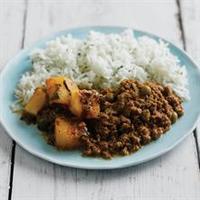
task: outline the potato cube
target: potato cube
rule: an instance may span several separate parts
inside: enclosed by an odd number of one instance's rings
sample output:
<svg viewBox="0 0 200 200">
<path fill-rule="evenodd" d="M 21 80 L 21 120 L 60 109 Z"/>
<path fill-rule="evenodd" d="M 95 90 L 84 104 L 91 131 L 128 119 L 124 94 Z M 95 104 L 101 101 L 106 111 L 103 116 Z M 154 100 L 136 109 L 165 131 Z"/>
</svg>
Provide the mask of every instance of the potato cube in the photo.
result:
<svg viewBox="0 0 200 200">
<path fill-rule="evenodd" d="M 65 86 L 69 92 L 70 94 L 70 99 L 69 108 L 72 113 L 78 117 L 80 117 L 82 114 L 83 109 L 82 107 L 81 100 L 81 96 L 80 91 L 77 85 L 71 80 L 66 78 L 65 81 Z"/>
<path fill-rule="evenodd" d="M 36 116 L 37 114 L 43 107 L 46 104 L 47 100 L 47 96 L 45 91 L 44 88 L 40 87 L 36 88 L 34 93 L 26 105 L 24 109 L 24 111 L 32 115 Z"/>
<path fill-rule="evenodd" d="M 90 119 L 91 118 L 97 118 L 100 112 L 99 98 L 99 94 L 94 90 L 81 90 L 81 100 L 83 107 L 83 117 L 86 118 Z"/>
<path fill-rule="evenodd" d="M 55 103 L 67 105 L 69 104 L 70 98 L 69 93 L 65 87 L 64 84 L 65 77 L 61 76 L 57 77 L 52 77 L 46 80 L 47 92 L 49 96 L 49 102 L 51 103 Z"/>
<path fill-rule="evenodd" d="M 85 129 L 85 126 L 81 126 L 79 121 L 74 121 L 61 117 L 57 117 L 55 121 L 55 146 L 59 149 L 65 150 L 70 149 L 76 149 L 80 147 L 80 140 L 79 142 L 80 136 L 84 133 Z"/>
<path fill-rule="evenodd" d="M 87 111 L 85 118 L 92 119 L 93 118 L 97 118 L 100 112 L 100 108 L 99 104 L 96 103 L 96 104 L 91 105 Z"/>
</svg>

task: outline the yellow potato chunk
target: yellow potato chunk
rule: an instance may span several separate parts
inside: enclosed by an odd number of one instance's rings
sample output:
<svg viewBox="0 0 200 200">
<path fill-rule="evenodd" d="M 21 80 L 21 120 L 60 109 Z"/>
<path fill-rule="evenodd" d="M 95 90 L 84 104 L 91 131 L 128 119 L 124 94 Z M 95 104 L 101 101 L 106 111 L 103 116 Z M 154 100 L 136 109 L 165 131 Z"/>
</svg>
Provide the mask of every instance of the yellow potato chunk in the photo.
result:
<svg viewBox="0 0 200 200">
<path fill-rule="evenodd" d="M 93 118 L 97 118 L 100 112 L 99 98 L 99 94 L 94 90 L 81 90 L 81 100 L 83 107 L 83 117 L 86 118 L 90 119 Z"/>
<path fill-rule="evenodd" d="M 80 147 L 80 140 L 79 142 L 80 137 L 84 132 L 85 131 L 85 127 L 80 125 L 80 122 L 70 120 L 65 118 L 59 117 L 57 117 L 55 121 L 55 145 L 58 149 L 67 150 L 72 149 L 76 149 Z"/>
<path fill-rule="evenodd" d="M 87 111 L 85 118 L 92 119 L 93 118 L 97 118 L 100 112 L 100 108 L 99 104 L 95 103 L 96 104 L 91 105 L 89 109 Z"/>
<path fill-rule="evenodd" d="M 46 80 L 47 92 L 49 96 L 49 102 L 51 103 L 55 103 L 67 105 L 72 114 L 73 114 L 78 117 L 89 118 L 97 118 L 98 115 L 100 111 L 98 95 L 93 91 L 91 91 L 83 90 L 83 94 L 79 89 L 75 82 L 67 78 L 62 76 L 57 76 L 59 77 L 52 77 Z"/>
<path fill-rule="evenodd" d="M 71 80 L 66 78 L 65 81 L 65 86 L 69 92 L 70 94 L 70 98 L 69 109 L 72 113 L 78 117 L 80 117 L 82 114 L 83 110 L 81 102 L 81 96 L 80 91 L 77 85 Z"/>
<path fill-rule="evenodd" d="M 57 76 L 59 77 L 52 77 L 46 80 L 47 92 L 49 96 L 49 103 L 56 103 L 61 104 L 68 105 L 70 100 L 70 96 L 69 93 L 64 85 L 64 83 L 65 77 L 61 76 Z"/>
<path fill-rule="evenodd" d="M 26 105 L 24 109 L 24 111 L 32 115 L 36 116 L 37 114 L 43 107 L 46 104 L 47 100 L 47 96 L 45 91 L 44 88 L 40 87 L 36 88 L 34 93 Z"/>
</svg>

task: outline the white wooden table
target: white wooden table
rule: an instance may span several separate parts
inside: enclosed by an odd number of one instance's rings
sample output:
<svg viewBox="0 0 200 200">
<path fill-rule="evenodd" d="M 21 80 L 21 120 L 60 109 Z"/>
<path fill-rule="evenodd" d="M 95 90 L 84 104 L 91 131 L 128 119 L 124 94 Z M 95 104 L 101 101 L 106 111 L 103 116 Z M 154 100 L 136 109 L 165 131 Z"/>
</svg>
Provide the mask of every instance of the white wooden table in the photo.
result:
<svg viewBox="0 0 200 200">
<path fill-rule="evenodd" d="M 55 165 L 42 160 L 31 155 L 25 151 L 9 138 L 2 127 L 0 125 L 0 200 L 102 200 L 130 200 L 134 199 L 145 200 L 200 200 L 200 132 L 200 128 L 198 128 L 183 142 L 170 152 L 163 156 L 147 163 L 134 167 L 124 169 L 107 171 L 94 171 L 74 169 Z M 89 25 L 119 25 L 138 28 L 155 33 L 170 40 L 187 51 L 200 63 L 200 0 L 56 0 L 0 0 L 0 70 L 4 67 L 5 63 L 21 49 L 30 45 L 35 41 L 53 32 L 74 27 Z"/>
</svg>

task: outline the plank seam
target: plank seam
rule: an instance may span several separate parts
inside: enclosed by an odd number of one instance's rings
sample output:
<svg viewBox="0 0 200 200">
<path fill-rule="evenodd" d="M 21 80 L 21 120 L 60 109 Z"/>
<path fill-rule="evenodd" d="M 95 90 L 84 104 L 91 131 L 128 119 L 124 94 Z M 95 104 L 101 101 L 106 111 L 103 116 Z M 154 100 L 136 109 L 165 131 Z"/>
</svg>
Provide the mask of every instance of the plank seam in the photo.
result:
<svg viewBox="0 0 200 200">
<path fill-rule="evenodd" d="M 26 28 L 27 17 L 28 5 L 28 0 L 24 0 L 25 6 L 24 12 L 23 23 L 23 30 L 21 31 L 23 31 L 22 35 L 21 48 L 22 50 L 24 47 L 25 42 Z"/>
<path fill-rule="evenodd" d="M 179 26 L 181 33 L 181 38 L 183 45 L 183 49 L 186 50 L 187 50 L 187 48 L 185 36 L 185 32 L 184 28 L 182 15 L 181 2 L 180 0 L 176 0 L 176 2 L 178 10 L 178 20 Z M 200 171 L 200 148 L 198 142 L 197 132 L 196 127 L 193 132 L 193 134 L 195 142 L 196 149 L 197 155 L 197 160 L 199 169 Z"/>
<path fill-rule="evenodd" d="M 182 16 L 182 12 L 180 2 L 180 0 L 176 0 L 177 7 L 178 11 L 178 16 L 177 14 L 179 28 L 181 33 L 181 38 L 183 46 L 183 49 L 186 50 L 186 44 L 185 35 L 183 23 Z"/>
<path fill-rule="evenodd" d="M 9 187 L 8 200 L 11 200 L 12 195 L 12 191 L 13 179 L 14 165 L 15 159 L 15 155 L 16 143 L 13 139 L 12 145 L 11 158 L 10 174 Z"/>
<path fill-rule="evenodd" d="M 12 195 L 13 179 L 14 172 L 15 160 L 15 153 L 16 147 L 16 143 L 13 139 L 12 146 L 11 157 L 10 174 L 9 185 L 8 200 L 11 200 L 12 199 Z M 22 34 L 21 47 L 19 48 L 23 49 L 24 48 L 25 36 L 26 28 L 27 14 L 28 0 L 24 0 L 25 5 L 24 9 L 23 24 Z"/>
<path fill-rule="evenodd" d="M 199 168 L 200 171 L 200 146 L 199 146 L 197 134 L 198 134 L 197 131 L 197 129 L 195 129 L 193 133 L 195 140 L 197 155 L 198 162 Z"/>
</svg>

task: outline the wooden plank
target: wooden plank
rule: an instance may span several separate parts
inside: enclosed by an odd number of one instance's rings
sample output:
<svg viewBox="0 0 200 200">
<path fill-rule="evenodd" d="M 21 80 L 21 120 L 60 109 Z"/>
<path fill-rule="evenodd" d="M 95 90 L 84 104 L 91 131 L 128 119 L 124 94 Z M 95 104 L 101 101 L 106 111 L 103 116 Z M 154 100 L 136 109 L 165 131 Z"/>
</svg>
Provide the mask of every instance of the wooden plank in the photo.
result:
<svg viewBox="0 0 200 200">
<path fill-rule="evenodd" d="M 197 200 L 200 196 L 200 176 L 198 170 L 197 160 L 195 156 L 196 150 L 193 136 L 191 135 L 180 145 L 168 154 L 157 159 L 142 165 L 125 169 L 106 171 L 93 171 L 72 169 L 53 165 L 32 156 L 17 146 L 16 151 L 16 160 L 13 181 L 13 200 L 21 200 L 25 199 L 32 200 L 36 199 L 41 200 L 62 200 L 66 199 L 71 200 L 82 200 L 111 199 L 120 200 L 139 199 L 143 200 L 166 199 L 179 199 L 184 200 L 188 199 Z M 39 38 L 44 36 L 52 32 L 78 26 L 95 24 L 102 25 L 120 25 L 139 28 L 157 33 L 181 46 L 181 42 L 180 31 L 177 25 L 177 21 L 175 17 L 178 11 L 174 0 L 164 1 L 121 1 L 107 0 L 95 1 L 89 0 L 83 1 L 79 0 L 75 1 L 61 1 L 57 2 L 53 1 L 44 0 L 42 1 L 30 1 L 28 5 L 28 13 L 25 46 L 29 45 Z"/>
<path fill-rule="evenodd" d="M 180 4 L 182 16 L 183 29 L 185 38 L 186 48 L 187 52 L 192 56 L 199 65 L 200 68 L 200 39 L 199 35 L 200 31 L 200 1 L 198 0 L 192 0 L 190 1 L 186 0 L 182 0 L 184 1 L 180 1 Z M 196 138 L 197 136 L 198 145 L 200 148 L 200 122 L 199 120 L 199 125 L 197 128 L 197 133 Z"/>
<path fill-rule="evenodd" d="M 24 3 L 17 1 L 12 1 L 12 4 L 5 1 L 0 1 L 0 22 L 1 26 L 0 31 L 0 71 L 2 70 L 8 60 L 18 52 L 21 46 L 23 23 Z M 7 200 L 9 191 L 10 174 L 12 143 L 11 139 L 6 133 L 1 124 L 0 125 L 0 180 L 0 200 Z"/>
</svg>

